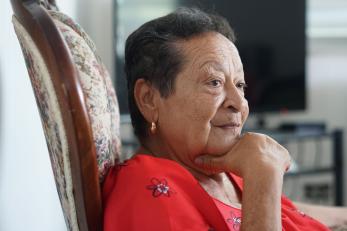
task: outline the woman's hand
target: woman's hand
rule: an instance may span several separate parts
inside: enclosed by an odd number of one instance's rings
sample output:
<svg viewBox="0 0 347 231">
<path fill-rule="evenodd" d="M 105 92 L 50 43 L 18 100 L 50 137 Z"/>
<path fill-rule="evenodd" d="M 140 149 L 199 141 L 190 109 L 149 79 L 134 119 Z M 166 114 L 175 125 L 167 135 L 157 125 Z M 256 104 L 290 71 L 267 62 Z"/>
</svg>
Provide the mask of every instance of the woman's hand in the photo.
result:
<svg viewBox="0 0 347 231">
<path fill-rule="evenodd" d="M 196 159 L 196 164 L 204 171 L 208 173 L 229 172 L 235 173 L 243 178 L 242 207 L 242 220 L 241 231 L 278 231 L 282 230 L 281 217 L 281 197 L 284 172 L 289 168 L 290 162 L 290 157 L 288 151 L 274 140 L 268 136 L 262 134 L 252 133 L 245 133 L 237 142 L 230 151 L 223 155 L 217 157 L 209 155 L 201 156 Z"/>
<path fill-rule="evenodd" d="M 196 164 L 207 173 L 232 172 L 237 175 L 244 177 L 250 174 L 255 174 L 269 170 L 274 170 L 277 172 L 284 174 L 289 167 L 291 158 L 287 150 L 272 138 L 266 135 L 257 133 L 245 133 L 236 143 L 230 151 L 221 156 L 204 155 L 198 157 L 195 161 Z"/>
</svg>

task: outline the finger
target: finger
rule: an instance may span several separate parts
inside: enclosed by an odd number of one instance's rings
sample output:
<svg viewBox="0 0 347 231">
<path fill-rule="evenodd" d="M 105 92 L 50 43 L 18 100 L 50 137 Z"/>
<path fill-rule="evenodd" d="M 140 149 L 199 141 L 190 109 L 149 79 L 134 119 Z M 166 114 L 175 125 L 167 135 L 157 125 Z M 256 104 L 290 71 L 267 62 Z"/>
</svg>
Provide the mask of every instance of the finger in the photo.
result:
<svg viewBox="0 0 347 231">
<path fill-rule="evenodd" d="M 194 160 L 195 164 L 196 164 L 202 168 L 211 172 L 218 172 L 225 169 L 225 161 L 224 156 L 218 156 L 204 155 L 198 157 Z"/>
</svg>

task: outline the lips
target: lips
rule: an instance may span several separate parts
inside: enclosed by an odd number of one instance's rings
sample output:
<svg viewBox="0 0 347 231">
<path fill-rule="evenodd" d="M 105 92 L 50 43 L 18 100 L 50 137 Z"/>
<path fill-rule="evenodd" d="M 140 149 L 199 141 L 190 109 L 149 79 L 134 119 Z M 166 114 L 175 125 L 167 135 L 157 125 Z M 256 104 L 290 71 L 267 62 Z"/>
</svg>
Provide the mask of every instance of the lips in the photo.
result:
<svg viewBox="0 0 347 231">
<path fill-rule="evenodd" d="M 213 124 L 214 126 L 224 128 L 233 128 L 240 127 L 241 125 L 241 123 L 237 122 L 228 122 L 224 123 L 221 123 Z"/>
</svg>

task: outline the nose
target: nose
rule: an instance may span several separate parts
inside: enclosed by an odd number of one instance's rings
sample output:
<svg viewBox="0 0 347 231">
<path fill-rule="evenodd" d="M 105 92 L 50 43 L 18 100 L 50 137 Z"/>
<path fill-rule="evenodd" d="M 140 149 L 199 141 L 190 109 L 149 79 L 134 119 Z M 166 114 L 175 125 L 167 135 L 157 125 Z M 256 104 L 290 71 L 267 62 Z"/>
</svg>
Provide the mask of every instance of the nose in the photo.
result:
<svg viewBox="0 0 347 231">
<path fill-rule="evenodd" d="M 233 84 L 229 84 L 229 85 L 226 89 L 226 95 L 225 99 L 223 103 L 223 107 L 228 108 L 234 111 L 235 112 L 242 112 L 248 107 L 248 103 L 244 96 L 244 95 L 243 91 L 239 89 Z"/>
</svg>

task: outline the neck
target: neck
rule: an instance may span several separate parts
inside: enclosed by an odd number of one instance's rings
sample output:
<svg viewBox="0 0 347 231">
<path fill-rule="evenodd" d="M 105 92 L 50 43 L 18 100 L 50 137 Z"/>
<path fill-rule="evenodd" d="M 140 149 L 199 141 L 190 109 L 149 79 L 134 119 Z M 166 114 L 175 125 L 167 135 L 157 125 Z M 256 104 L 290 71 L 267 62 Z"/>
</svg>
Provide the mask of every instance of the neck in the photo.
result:
<svg viewBox="0 0 347 231">
<path fill-rule="evenodd" d="M 147 145 L 142 145 L 137 151 L 135 155 L 138 154 L 144 154 L 149 155 L 155 157 L 167 159 L 172 160 L 178 163 L 190 172 L 199 182 L 203 184 L 207 184 L 212 181 L 214 181 L 217 183 L 222 183 L 225 181 L 226 177 L 225 173 L 207 174 L 203 172 L 194 169 L 186 165 L 180 161 L 176 158 L 174 158 L 167 154 L 159 152 L 155 152 L 155 151 L 147 147 Z"/>
<path fill-rule="evenodd" d="M 202 172 L 188 166 L 181 161 L 174 157 L 174 155 L 170 155 L 162 152 L 151 146 L 143 145 L 138 149 L 137 154 L 144 154 L 149 155 L 155 157 L 169 159 L 176 162 L 186 169 L 197 179 L 201 186 L 211 197 L 218 199 L 226 204 L 231 205 L 235 203 L 241 203 L 241 193 L 235 183 L 230 180 L 226 173 L 223 172 L 215 174 L 206 174 Z"/>
</svg>

